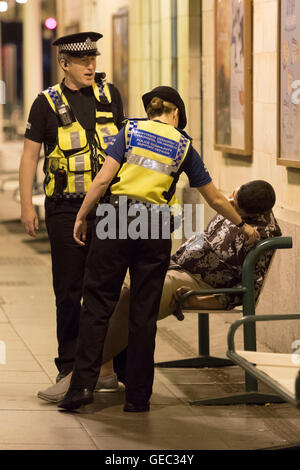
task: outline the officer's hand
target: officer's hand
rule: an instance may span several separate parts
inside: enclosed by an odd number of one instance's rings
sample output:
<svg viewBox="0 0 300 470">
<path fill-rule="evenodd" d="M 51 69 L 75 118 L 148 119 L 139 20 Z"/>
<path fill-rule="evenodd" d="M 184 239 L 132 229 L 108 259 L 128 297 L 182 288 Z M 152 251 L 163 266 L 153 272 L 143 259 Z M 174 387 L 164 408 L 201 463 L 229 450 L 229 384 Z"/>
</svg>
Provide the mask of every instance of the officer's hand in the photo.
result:
<svg viewBox="0 0 300 470">
<path fill-rule="evenodd" d="M 26 208 L 22 208 L 21 213 L 21 220 L 24 225 L 27 234 L 33 237 L 36 237 L 36 233 L 39 229 L 39 223 L 37 214 L 34 208 L 34 206 L 31 206 Z"/>
<path fill-rule="evenodd" d="M 260 236 L 256 228 L 250 225 L 246 224 L 244 224 L 244 225 L 241 229 L 242 232 L 246 235 L 247 239 L 246 243 L 247 245 L 256 243 L 257 242 L 260 240 Z"/>
<path fill-rule="evenodd" d="M 84 246 L 85 244 L 86 239 L 87 227 L 86 219 L 80 219 L 76 218 L 76 219 L 74 227 L 73 236 L 75 240 L 79 245 Z"/>
</svg>

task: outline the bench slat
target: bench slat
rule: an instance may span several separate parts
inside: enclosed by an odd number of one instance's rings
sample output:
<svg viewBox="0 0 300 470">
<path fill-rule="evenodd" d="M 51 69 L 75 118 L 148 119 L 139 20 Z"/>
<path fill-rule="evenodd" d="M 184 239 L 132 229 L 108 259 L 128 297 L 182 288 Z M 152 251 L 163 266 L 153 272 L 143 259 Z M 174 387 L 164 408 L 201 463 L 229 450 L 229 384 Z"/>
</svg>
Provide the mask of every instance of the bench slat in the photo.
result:
<svg viewBox="0 0 300 470">
<path fill-rule="evenodd" d="M 292 359 L 292 354 L 276 353 L 261 352 L 251 351 L 236 351 L 236 353 L 248 361 L 252 363 L 257 365 L 270 366 L 281 366 L 297 370 L 300 370 L 300 364 L 295 364 Z"/>
<path fill-rule="evenodd" d="M 269 376 L 274 380 L 279 383 L 281 387 L 283 387 L 290 393 L 295 397 L 295 381 L 298 373 L 298 369 L 289 368 L 283 367 L 272 367 L 258 366 L 259 371 L 260 370 Z"/>
<path fill-rule="evenodd" d="M 295 398 L 295 383 L 300 366 L 300 364 L 294 364 L 292 360 L 292 354 L 274 353 L 247 351 L 236 351 L 236 353 L 251 363 L 255 365 L 257 369 L 264 373 L 276 382 L 278 383 L 278 386 L 284 389 Z"/>
</svg>

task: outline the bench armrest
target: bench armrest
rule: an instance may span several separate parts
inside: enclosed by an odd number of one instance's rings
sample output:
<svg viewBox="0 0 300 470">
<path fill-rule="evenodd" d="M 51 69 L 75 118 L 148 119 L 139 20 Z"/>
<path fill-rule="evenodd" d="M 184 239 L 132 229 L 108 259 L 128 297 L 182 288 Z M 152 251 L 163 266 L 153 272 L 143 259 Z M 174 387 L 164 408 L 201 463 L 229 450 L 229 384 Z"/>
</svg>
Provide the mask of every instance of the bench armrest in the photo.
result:
<svg viewBox="0 0 300 470">
<path fill-rule="evenodd" d="M 238 328 L 242 325 L 255 322 L 271 321 L 288 320 L 300 320 L 300 314 L 287 314 L 277 315 L 271 314 L 273 315 L 259 315 L 242 317 L 241 319 L 237 320 L 230 326 L 227 337 L 228 351 L 231 352 L 235 352 L 234 336 Z"/>
<path fill-rule="evenodd" d="M 192 290 L 185 293 L 181 295 L 176 304 L 176 308 L 174 314 L 180 322 L 181 321 L 185 318 L 182 312 L 182 305 L 185 300 L 191 296 L 198 295 L 206 295 L 221 294 L 225 293 L 230 294 L 241 294 L 245 292 L 247 288 L 242 287 L 238 288 L 224 288 L 206 289 Z M 193 308 L 193 310 L 197 310 L 197 308 Z M 200 306 L 199 309 L 201 309 Z"/>
</svg>

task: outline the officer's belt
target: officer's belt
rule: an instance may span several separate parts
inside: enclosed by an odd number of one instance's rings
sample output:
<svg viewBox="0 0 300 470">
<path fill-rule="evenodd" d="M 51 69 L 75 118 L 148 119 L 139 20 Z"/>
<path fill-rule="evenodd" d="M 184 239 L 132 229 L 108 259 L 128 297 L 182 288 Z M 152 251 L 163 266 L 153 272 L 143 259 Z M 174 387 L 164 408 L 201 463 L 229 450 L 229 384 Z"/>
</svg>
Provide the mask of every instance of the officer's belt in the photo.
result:
<svg viewBox="0 0 300 470">
<path fill-rule="evenodd" d="M 126 197 L 123 195 L 110 195 L 102 200 L 101 202 L 113 205 L 115 207 L 120 207 L 120 197 Z M 127 198 L 127 208 L 128 208 L 134 205 L 141 205 L 147 208 L 147 209 L 151 209 L 152 208 L 154 204 L 150 202 L 149 202 L 134 200 Z"/>
</svg>

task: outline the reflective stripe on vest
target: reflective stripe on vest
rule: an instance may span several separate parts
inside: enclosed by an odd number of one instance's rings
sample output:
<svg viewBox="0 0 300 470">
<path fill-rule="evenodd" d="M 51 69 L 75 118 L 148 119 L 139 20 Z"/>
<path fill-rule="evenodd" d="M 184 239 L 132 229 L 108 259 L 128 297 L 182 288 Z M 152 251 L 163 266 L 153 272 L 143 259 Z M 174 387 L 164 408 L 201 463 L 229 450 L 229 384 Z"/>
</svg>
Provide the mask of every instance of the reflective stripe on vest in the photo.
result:
<svg viewBox="0 0 300 470">
<path fill-rule="evenodd" d="M 175 198 L 171 195 L 170 199 L 166 196 L 188 152 L 190 145 L 190 140 L 182 135 L 179 131 L 172 126 L 155 121 L 140 120 L 142 121 L 129 121 L 126 126 L 125 130 L 126 148 L 125 161 L 118 174 L 119 181 L 111 186 L 111 193 L 118 195 L 126 195 L 133 200 L 150 202 L 154 204 L 163 204 L 168 203 L 171 205 L 175 202 Z"/>
<path fill-rule="evenodd" d="M 58 126 L 58 133 L 57 144 L 51 153 L 45 157 L 48 159 L 48 170 L 46 176 L 45 192 L 47 196 L 51 197 L 54 191 L 55 181 L 54 171 L 59 168 L 64 169 L 67 173 L 67 186 L 64 190 L 64 194 L 77 195 L 83 196 L 88 190 L 92 180 L 91 150 L 87 140 L 86 131 L 77 120 L 67 127 Z M 97 155 L 100 165 L 104 160 L 104 151 L 115 139 L 119 129 L 114 125 L 113 114 L 111 111 L 104 112 L 96 110 L 96 149 Z M 60 96 L 65 104 L 69 106 L 68 102 L 61 89 L 60 85 L 58 84 L 43 92 L 47 99 L 52 109 L 56 112 L 55 103 Z M 111 103 L 111 97 L 108 85 L 93 84 L 93 89 L 96 100 L 100 102 L 102 97 L 106 96 L 106 103 Z M 100 118 L 102 123 L 97 122 Z"/>
</svg>

